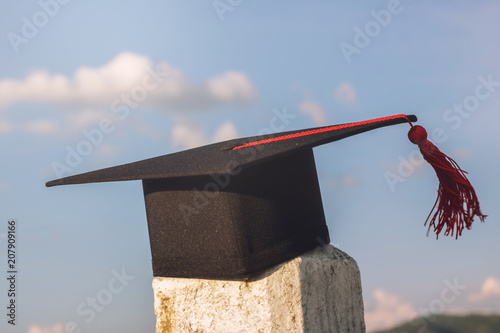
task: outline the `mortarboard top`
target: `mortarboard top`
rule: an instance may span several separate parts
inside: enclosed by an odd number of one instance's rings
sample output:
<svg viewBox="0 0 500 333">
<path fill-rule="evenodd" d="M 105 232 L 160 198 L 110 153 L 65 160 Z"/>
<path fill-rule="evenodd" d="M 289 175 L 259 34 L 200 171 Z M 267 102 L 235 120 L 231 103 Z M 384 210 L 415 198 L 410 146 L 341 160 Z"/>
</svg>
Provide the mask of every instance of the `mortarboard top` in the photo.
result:
<svg viewBox="0 0 500 333">
<path fill-rule="evenodd" d="M 329 240 L 312 148 L 316 146 L 382 127 L 417 120 L 415 116 L 397 115 L 360 122 L 231 140 L 162 156 L 55 180 L 47 183 L 47 187 L 61 185 L 142 179 L 144 192 L 152 257 L 154 276 L 222 279 L 243 277 L 286 261 Z"/>
</svg>

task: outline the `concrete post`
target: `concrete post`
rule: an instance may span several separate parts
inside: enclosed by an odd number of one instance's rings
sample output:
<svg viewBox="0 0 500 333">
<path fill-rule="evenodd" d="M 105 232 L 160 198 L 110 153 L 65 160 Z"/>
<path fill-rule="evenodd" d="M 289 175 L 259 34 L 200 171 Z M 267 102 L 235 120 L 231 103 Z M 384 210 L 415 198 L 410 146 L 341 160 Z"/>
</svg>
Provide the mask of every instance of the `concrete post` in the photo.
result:
<svg viewBox="0 0 500 333">
<path fill-rule="evenodd" d="M 359 269 L 355 261 L 348 255 L 331 245 L 325 245 L 304 254 L 292 260 L 240 281 L 169 278 L 156 277 L 153 281 L 155 300 L 155 311 L 157 318 L 156 333 L 172 332 L 226 332 L 230 333 L 257 332 L 365 332 L 364 313 Z"/>
</svg>

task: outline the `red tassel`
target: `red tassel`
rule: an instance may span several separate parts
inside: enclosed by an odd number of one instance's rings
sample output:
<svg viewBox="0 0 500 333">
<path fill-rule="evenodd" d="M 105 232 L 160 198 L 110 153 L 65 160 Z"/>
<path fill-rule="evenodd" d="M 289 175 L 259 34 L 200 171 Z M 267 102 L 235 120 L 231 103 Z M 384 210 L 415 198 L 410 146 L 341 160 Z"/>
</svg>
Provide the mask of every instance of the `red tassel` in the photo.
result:
<svg viewBox="0 0 500 333">
<path fill-rule="evenodd" d="M 481 213 L 479 203 L 475 191 L 465 174 L 468 173 L 461 169 L 455 161 L 440 151 L 434 144 L 427 140 L 427 132 L 423 127 L 416 125 L 415 127 L 410 121 L 411 128 L 408 135 L 411 142 L 418 145 L 425 160 L 432 165 L 440 182 L 436 201 L 424 225 L 426 225 L 434 210 L 438 207 L 429 223 L 428 235 L 431 228 L 433 226 L 437 237 L 446 225 L 445 236 L 454 234 L 456 228 L 455 238 L 461 235 L 464 228 L 470 229 L 475 216 L 478 216 L 483 223 L 486 216 Z"/>
</svg>

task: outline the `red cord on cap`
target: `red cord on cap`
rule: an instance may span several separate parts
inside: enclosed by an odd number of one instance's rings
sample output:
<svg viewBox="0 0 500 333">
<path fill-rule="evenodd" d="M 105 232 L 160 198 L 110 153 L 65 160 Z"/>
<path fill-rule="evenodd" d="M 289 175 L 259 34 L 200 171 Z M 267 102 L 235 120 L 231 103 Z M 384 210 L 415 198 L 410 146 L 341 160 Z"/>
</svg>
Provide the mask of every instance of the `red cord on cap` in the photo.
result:
<svg viewBox="0 0 500 333">
<path fill-rule="evenodd" d="M 429 223 L 428 233 L 433 226 L 437 238 L 446 225 L 445 236 L 454 234 L 456 228 L 455 239 L 461 234 L 464 228 L 470 229 L 475 216 L 478 216 L 483 223 L 487 215 L 483 215 L 480 209 L 479 202 L 473 187 L 465 175 L 467 172 L 461 169 L 455 161 L 440 151 L 434 144 L 427 140 L 427 132 L 422 126 L 414 125 L 407 119 L 411 126 L 408 136 L 411 142 L 418 145 L 424 158 L 434 169 L 440 182 L 438 190 L 438 195 L 435 204 L 426 220 L 425 226 L 434 210 L 438 207 Z"/>
</svg>

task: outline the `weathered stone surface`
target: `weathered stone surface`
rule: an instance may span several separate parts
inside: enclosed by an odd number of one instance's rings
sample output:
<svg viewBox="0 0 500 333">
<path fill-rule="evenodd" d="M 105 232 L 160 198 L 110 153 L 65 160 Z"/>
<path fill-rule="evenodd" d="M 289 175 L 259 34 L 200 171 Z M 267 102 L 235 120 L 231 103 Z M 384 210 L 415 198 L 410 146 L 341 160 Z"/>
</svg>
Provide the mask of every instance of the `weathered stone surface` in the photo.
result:
<svg viewBox="0 0 500 333">
<path fill-rule="evenodd" d="M 155 297 L 155 311 L 157 318 L 156 333 L 173 332 L 226 332 L 230 333 L 257 332 L 365 332 L 363 305 L 359 269 L 354 259 L 331 245 L 325 245 L 281 265 L 276 266 L 246 280 L 240 281 L 164 278 L 159 277 L 152 280 Z"/>
</svg>

